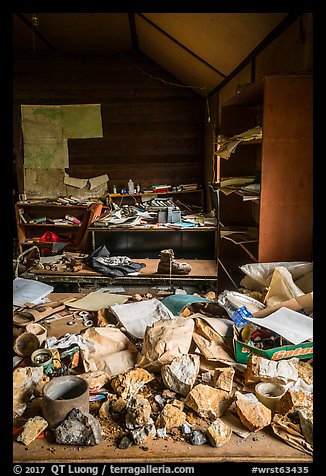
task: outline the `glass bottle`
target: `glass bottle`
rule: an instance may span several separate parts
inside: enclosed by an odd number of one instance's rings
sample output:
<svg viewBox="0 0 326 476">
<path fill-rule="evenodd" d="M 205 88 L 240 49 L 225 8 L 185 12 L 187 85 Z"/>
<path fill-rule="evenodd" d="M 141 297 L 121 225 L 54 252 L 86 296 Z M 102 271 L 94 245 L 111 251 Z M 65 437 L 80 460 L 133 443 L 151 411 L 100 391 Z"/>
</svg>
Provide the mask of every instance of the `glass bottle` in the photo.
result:
<svg viewBox="0 0 326 476">
<path fill-rule="evenodd" d="M 130 180 L 129 178 L 128 185 L 128 192 L 130 195 L 134 194 L 134 183 L 131 178 Z"/>
</svg>

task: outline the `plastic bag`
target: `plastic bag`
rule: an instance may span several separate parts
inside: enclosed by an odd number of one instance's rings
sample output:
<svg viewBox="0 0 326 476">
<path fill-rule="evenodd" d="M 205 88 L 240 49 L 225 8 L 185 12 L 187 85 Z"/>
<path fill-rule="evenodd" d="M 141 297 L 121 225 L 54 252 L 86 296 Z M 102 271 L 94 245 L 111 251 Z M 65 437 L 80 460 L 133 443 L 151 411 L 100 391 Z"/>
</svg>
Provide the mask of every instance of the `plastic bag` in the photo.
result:
<svg viewBox="0 0 326 476">
<path fill-rule="evenodd" d="M 240 283 L 240 285 L 249 289 L 258 289 L 262 287 L 268 287 L 271 281 L 273 273 L 276 267 L 280 267 L 281 266 L 287 269 L 291 274 L 294 281 L 300 278 L 306 274 L 312 271 L 313 267 L 313 262 L 308 262 L 298 261 L 296 262 L 281 262 L 259 263 L 252 263 L 241 266 L 240 269 L 246 275 Z M 254 281 L 252 282 L 247 279 L 247 275 Z M 247 287 L 255 285 L 256 283 L 257 287 Z"/>
</svg>

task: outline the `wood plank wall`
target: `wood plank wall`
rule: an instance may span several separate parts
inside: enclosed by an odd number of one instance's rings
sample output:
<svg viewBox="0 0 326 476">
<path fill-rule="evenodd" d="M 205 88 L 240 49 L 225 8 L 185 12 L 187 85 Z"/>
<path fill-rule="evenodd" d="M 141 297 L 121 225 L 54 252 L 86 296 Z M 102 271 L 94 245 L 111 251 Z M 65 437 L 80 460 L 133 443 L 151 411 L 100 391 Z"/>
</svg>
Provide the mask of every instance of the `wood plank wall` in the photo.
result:
<svg viewBox="0 0 326 476">
<path fill-rule="evenodd" d="M 65 171 L 73 177 L 84 178 L 96 176 L 107 173 L 109 177 L 109 190 L 115 183 L 119 189 L 126 186 L 129 178 L 141 183 L 143 188 L 154 184 L 167 183 L 173 185 L 190 182 L 204 183 L 204 100 L 188 88 L 174 86 L 148 76 L 158 77 L 169 83 L 181 83 L 148 58 L 139 52 L 133 51 L 121 54 L 116 52 L 105 54 L 88 55 L 74 54 L 66 55 L 56 52 L 39 52 L 15 56 L 13 65 L 14 71 L 13 83 L 14 107 L 14 147 L 16 157 L 19 191 L 22 191 L 22 163 L 19 128 L 19 112 L 21 104 L 101 104 L 104 137 L 97 139 L 68 139 L 70 167 Z"/>
</svg>

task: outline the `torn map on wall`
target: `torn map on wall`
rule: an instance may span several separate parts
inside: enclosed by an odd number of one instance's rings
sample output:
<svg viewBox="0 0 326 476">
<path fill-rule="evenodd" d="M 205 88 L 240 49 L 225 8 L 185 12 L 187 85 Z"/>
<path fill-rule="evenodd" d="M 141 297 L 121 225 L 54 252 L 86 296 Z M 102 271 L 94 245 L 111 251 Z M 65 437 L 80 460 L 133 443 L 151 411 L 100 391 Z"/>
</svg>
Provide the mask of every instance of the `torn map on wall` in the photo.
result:
<svg viewBox="0 0 326 476">
<path fill-rule="evenodd" d="M 100 104 L 84 104 L 80 105 L 22 105 L 21 110 L 24 151 L 24 192 L 33 195 L 48 195 L 51 190 L 56 194 L 70 194 L 64 181 L 65 169 L 69 167 L 68 139 L 75 138 L 81 139 L 86 138 L 103 138 L 101 110 Z"/>
</svg>

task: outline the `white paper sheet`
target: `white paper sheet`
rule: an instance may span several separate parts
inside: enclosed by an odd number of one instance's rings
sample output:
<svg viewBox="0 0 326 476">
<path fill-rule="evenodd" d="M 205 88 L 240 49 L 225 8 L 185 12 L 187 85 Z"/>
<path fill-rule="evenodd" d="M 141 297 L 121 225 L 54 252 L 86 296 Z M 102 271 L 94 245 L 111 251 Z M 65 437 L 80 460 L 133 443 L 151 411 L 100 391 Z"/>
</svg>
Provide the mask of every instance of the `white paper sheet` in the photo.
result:
<svg viewBox="0 0 326 476">
<path fill-rule="evenodd" d="M 23 306 L 27 303 L 32 303 L 37 304 L 42 301 L 42 299 L 53 291 L 54 287 L 44 283 L 37 281 L 18 277 L 13 280 L 13 306 Z"/>
<path fill-rule="evenodd" d="M 83 188 L 87 185 L 88 179 L 83 179 L 71 177 L 66 173 L 65 172 L 64 183 L 64 184 L 79 188 Z"/>
<path fill-rule="evenodd" d="M 109 178 L 107 174 L 105 174 L 100 176 L 89 178 L 90 188 L 90 190 L 106 183 L 109 181 Z"/>
<path fill-rule="evenodd" d="M 300 313 L 284 307 L 281 307 L 280 309 L 272 313 L 268 316 L 264 318 L 245 318 L 248 320 L 260 326 L 273 331 L 280 335 L 292 343 L 296 345 L 313 337 L 313 319 Z"/>
<path fill-rule="evenodd" d="M 120 322 L 130 334 L 135 337 L 143 339 L 147 327 L 152 325 L 157 321 L 161 319 L 171 319 L 175 318 L 168 308 L 160 301 L 154 298 L 149 300 L 136 302 L 127 304 L 118 304 L 111 306 L 112 312 L 116 315 Z"/>
</svg>

